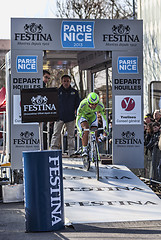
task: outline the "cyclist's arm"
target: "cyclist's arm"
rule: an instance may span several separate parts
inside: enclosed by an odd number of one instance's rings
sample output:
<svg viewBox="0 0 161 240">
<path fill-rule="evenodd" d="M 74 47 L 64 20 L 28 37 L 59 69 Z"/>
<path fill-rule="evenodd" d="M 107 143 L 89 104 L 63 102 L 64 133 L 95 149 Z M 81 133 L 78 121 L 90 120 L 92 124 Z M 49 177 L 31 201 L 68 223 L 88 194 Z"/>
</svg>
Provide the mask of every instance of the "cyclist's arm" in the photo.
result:
<svg viewBox="0 0 161 240">
<path fill-rule="evenodd" d="M 101 110 L 100 113 L 102 117 L 103 126 L 104 130 L 105 128 L 107 132 L 108 130 L 108 123 L 106 115 L 105 109 L 103 105 L 104 104 L 99 105 L 101 106 Z"/>
<path fill-rule="evenodd" d="M 82 102 L 81 102 L 77 110 L 76 122 L 76 126 L 80 134 L 82 132 L 82 128 L 80 122 L 81 121 L 79 121 L 82 116 L 83 112 L 83 106 Z"/>
<path fill-rule="evenodd" d="M 82 130 L 80 123 L 80 121 L 79 121 L 81 117 L 81 116 L 78 112 L 77 110 L 76 122 L 76 126 L 79 132 L 83 131 Z"/>
<path fill-rule="evenodd" d="M 103 125 L 104 130 L 105 128 L 106 130 L 107 132 L 108 130 L 108 125 L 106 115 L 102 114 L 101 113 Z"/>
</svg>

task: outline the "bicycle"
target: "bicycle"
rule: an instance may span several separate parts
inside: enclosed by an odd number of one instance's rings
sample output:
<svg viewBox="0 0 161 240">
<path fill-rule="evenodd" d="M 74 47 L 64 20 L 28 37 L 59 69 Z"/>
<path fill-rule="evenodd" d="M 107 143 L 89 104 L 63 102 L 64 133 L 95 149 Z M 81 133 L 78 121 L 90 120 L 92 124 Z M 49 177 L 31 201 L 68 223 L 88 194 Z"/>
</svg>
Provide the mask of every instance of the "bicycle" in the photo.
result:
<svg viewBox="0 0 161 240">
<path fill-rule="evenodd" d="M 89 171 L 91 162 L 94 163 L 95 163 L 96 173 L 96 179 L 99 180 L 99 166 L 100 156 L 99 152 L 98 143 L 97 144 L 95 133 L 98 129 L 94 128 L 96 129 L 92 128 L 94 129 L 84 129 L 84 131 L 89 131 L 89 139 L 88 143 L 87 148 L 88 155 L 85 157 L 83 157 L 83 162 L 84 168 L 88 171 Z M 99 130 L 101 130 L 100 128 Z"/>
</svg>

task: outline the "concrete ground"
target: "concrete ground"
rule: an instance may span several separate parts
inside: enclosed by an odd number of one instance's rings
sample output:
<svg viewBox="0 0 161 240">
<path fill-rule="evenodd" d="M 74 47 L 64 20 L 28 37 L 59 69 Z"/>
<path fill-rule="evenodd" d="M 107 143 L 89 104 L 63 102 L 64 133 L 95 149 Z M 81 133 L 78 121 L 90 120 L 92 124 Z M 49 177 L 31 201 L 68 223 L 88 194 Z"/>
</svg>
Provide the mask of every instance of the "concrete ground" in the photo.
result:
<svg viewBox="0 0 161 240">
<path fill-rule="evenodd" d="M 146 240 L 151 239 L 155 240 L 156 239 L 161 239 L 161 221 L 132 222 L 128 222 L 91 224 L 78 224 L 73 226 L 67 227 L 61 230 L 53 232 L 47 232 L 25 233 L 25 212 L 23 203 L 4 203 L 0 202 L 0 240 L 61 240 L 59 239 L 66 240 L 83 240 L 87 239 L 96 240 L 109 240 L 107 239 L 113 240 L 117 239 L 122 240 L 126 240 L 135 239 L 139 240 L 146 239 Z"/>
</svg>

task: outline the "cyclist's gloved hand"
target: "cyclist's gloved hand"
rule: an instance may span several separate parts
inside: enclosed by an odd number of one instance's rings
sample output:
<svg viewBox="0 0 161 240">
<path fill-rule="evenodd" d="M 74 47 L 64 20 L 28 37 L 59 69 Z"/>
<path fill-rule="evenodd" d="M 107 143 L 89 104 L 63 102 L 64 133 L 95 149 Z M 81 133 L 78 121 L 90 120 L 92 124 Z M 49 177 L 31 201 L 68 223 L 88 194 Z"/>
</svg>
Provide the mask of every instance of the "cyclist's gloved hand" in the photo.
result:
<svg viewBox="0 0 161 240">
<path fill-rule="evenodd" d="M 108 137 L 109 133 L 106 127 L 104 128 L 104 132 Z"/>
</svg>

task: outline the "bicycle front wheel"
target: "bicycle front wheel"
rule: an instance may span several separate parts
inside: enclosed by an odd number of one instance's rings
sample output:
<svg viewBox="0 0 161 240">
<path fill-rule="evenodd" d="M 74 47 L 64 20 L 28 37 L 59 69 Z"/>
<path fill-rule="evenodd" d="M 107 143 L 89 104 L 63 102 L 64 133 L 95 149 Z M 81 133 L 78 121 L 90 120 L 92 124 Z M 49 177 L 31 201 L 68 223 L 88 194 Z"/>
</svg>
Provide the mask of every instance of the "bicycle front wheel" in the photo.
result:
<svg viewBox="0 0 161 240">
<path fill-rule="evenodd" d="M 90 167 L 90 150 L 91 152 L 90 143 L 88 146 L 88 156 L 83 157 L 83 165 L 86 170 L 89 171 Z"/>
<path fill-rule="evenodd" d="M 94 152 L 95 165 L 96 171 L 96 178 L 99 182 L 99 157 L 98 146 L 96 142 L 95 141 L 94 148 L 95 149 Z"/>
</svg>

